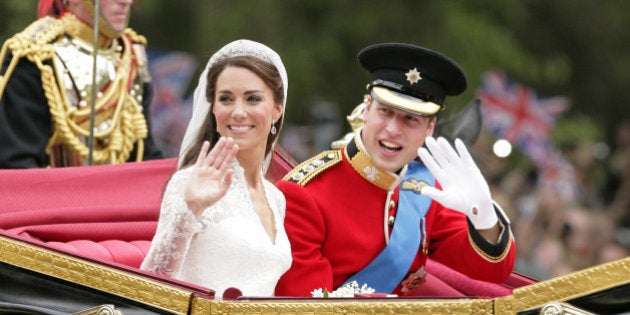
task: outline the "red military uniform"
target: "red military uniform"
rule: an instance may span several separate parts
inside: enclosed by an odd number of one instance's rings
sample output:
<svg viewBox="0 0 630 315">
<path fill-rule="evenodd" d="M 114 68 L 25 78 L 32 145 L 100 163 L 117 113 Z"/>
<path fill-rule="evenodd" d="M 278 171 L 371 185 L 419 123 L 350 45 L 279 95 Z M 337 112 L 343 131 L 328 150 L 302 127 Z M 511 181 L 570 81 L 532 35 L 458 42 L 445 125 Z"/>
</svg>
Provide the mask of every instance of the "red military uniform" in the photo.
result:
<svg viewBox="0 0 630 315">
<path fill-rule="evenodd" d="M 326 151 L 302 163 L 276 184 L 285 195 L 287 202 L 285 225 L 292 247 L 293 264 L 278 282 L 275 292 L 277 296 L 310 296 L 312 291 L 319 288 L 333 291 L 343 284 L 347 279 L 370 263 L 386 247 L 385 229 L 389 235 L 397 205 L 400 177 L 396 174 L 376 169 L 369 157 L 362 149 L 362 144 L 355 138 L 344 149 Z M 444 207 L 433 201 L 425 217 L 424 227 L 419 227 L 427 242 L 421 245 L 408 274 L 414 273 L 425 264 L 427 256 L 475 279 L 499 283 L 509 276 L 513 268 L 516 252 L 508 221 L 500 211 L 496 211 L 504 228 L 498 244 L 488 243 L 468 221 L 464 214 Z M 401 294 L 400 284 L 392 293 Z"/>
</svg>

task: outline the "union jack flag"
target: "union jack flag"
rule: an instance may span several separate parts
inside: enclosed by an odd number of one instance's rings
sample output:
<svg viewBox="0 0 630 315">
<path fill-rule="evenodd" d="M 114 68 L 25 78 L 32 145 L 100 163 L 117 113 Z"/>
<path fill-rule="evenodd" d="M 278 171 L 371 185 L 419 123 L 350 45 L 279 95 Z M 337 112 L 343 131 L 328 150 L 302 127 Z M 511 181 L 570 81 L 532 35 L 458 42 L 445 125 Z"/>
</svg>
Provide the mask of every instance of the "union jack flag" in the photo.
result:
<svg viewBox="0 0 630 315">
<path fill-rule="evenodd" d="M 481 108 L 484 125 L 495 134 L 511 142 L 520 146 L 532 141 L 539 142 L 545 142 L 549 135 L 558 116 L 568 109 L 569 103 L 566 97 L 559 96 L 546 98 L 539 98 L 536 92 L 510 80 L 504 72 L 499 70 L 492 70 L 485 73 L 482 80 L 482 87 L 478 92 L 478 96 L 481 100 Z"/>
<path fill-rule="evenodd" d="M 481 110 L 484 127 L 499 138 L 504 138 L 520 149 L 523 153 L 531 159 L 541 175 L 541 184 L 554 186 L 558 192 L 564 191 L 570 199 L 574 189 L 572 184 L 574 177 L 573 168 L 551 143 L 549 136 L 558 117 L 568 109 L 570 104 L 566 97 L 558 96 L 542 98 L 533 90 L 514 82 L 502 70 L 490 70 L 483 75 L 481 87 L 476 94 L 481 101 Z"/>
</svg>

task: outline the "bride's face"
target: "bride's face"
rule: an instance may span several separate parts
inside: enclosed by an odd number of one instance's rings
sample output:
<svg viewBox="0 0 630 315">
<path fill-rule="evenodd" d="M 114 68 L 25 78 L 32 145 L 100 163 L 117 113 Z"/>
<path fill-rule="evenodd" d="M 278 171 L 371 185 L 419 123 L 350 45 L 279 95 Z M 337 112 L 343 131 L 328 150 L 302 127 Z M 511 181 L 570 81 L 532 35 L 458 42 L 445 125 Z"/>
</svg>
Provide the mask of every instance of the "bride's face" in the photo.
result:
<svg viewBox="0 0 630 315">
<path fill-rule="evenodd" d="M 216 119 L 218 133 L 225 137 L 232 137 L 239 146 L 239 152 L 247 151 L 253 149 L 264 151 L 272 124 L 281 116 L 282 105 L 274 102 L 273 93 L 269 86 L 253 72 L 245 68 L 230 66 L 222 71 L 217 78 L 213 107 L 213 112 Z"/>
</svg>

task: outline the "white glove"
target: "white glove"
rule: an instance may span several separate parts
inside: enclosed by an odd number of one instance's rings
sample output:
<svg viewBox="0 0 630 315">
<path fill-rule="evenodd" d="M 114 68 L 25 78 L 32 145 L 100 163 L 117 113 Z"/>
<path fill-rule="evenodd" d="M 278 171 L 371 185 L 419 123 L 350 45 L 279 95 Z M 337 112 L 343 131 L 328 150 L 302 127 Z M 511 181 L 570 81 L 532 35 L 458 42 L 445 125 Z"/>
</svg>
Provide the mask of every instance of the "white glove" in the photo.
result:
<svg viewBox="0 0 630 315">
<path fill-rule="evenodd" d="M 421 193 L 431 198 L 444 206 L 465 213 L 476 229 L 480 230 L 492 228 L 499 220 L 494 209 L 488 185 L 460 138 L 455 140 L 456 153 L 446 139 L 440 137 L 437 141 L 432 137 L 428 137 L 424 140 L 428 149 L 422 147 L 418 149 L 418 155 L 435 178 L 442 185 L 442 191 L 428 185 L 421 188 Z"/>
</svg>

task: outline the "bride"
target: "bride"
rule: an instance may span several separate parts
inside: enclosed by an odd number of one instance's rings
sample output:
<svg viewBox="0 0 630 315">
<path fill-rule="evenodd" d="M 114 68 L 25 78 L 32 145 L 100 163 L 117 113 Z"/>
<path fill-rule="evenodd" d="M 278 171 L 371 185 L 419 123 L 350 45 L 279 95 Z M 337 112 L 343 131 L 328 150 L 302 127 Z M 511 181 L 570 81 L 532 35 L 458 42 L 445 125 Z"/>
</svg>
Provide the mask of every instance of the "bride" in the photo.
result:
<svg viewBox="0 0 630 315">
<path fill-rule="evenodd" d="M 264 178 L 283 120 L 288 84 L 286 70 L 278 54 L 265 45 L 247 40 L 237 40 L 223 47 L 211 57 L 194 92 L 193 114 L 185 134 L 180 151 L 178 168 L 169 181 L 163 197 L 158 225 L 151 247 L 141 266 L 143 269 L 207 287 L 214 290 L 218 299 L 227 288 L 234 287 L 247 296 L 272 296 L 277 280 L 291 265 L 290 245 L 283 224 L 285 212 L 285 199 L 281 192 L 270 182 Z"/>
</svg>

